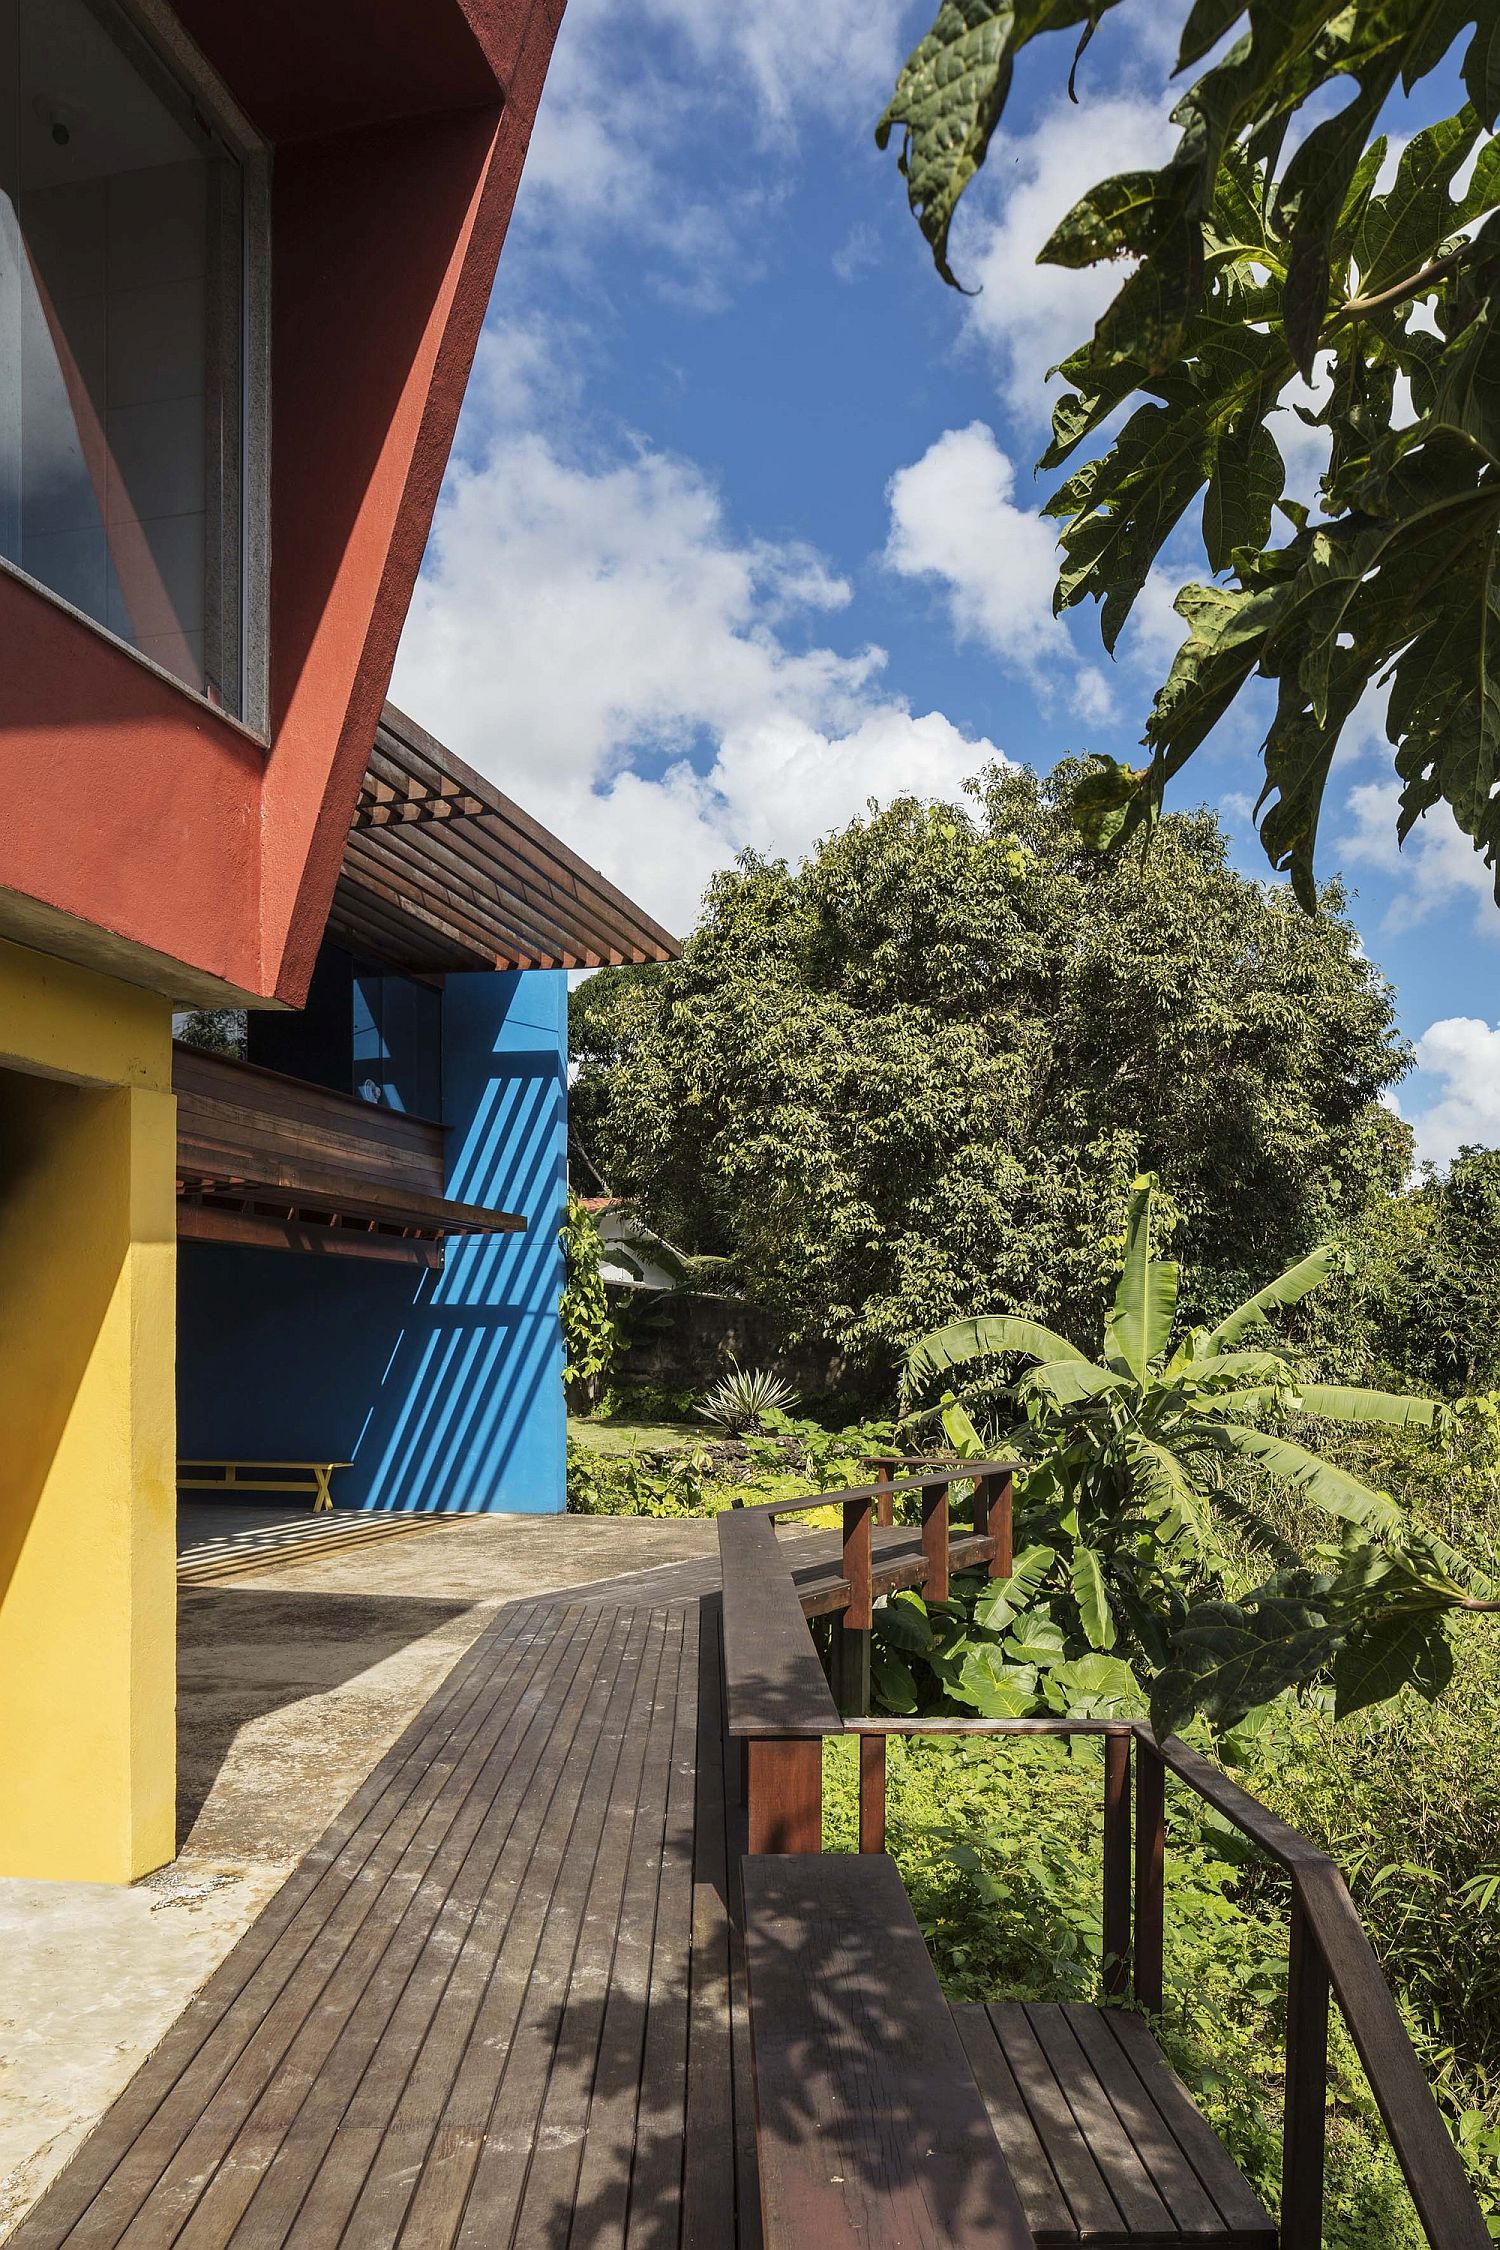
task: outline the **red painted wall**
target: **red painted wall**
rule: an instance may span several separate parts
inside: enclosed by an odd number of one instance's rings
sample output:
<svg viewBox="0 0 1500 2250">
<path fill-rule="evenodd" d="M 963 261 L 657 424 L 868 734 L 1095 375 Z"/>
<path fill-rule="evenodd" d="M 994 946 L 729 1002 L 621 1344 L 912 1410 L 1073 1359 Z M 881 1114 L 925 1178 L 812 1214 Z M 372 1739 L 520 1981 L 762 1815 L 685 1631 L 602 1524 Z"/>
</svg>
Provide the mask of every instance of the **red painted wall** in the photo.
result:
<svg viewBox="0 0 1500 2250">
<path fill-rule="evenodd" d="M 439 488 L 562 8 L 559 0 L 264 0 L 179 0 L 179 14 L 257 126 L 275 140 L 272 256 L 271 739 L 268 747 L 138 663 L 95 630 L 0 569 L 0 775 L 0 887 L 72 918 L 55 948 L 98 959 L 97 928 L 140 948 L 142 981 L 171 981 L 148 957 L 162 954 L 250 995 L 303 998 Z"/>
</svg>

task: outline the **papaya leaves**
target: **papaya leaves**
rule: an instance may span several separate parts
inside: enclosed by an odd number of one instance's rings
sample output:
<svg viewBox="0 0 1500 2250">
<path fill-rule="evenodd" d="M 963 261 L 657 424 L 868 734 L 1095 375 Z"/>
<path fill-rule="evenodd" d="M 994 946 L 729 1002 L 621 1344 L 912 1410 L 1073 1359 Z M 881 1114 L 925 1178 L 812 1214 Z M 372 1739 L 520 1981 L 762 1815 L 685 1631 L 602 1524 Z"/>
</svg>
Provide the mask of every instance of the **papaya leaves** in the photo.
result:
<svg viewBox="0 0 1500 2250">
<path fill-rule="evenodd" d="M 1179 68 L 1185 76 L 1216 55 L 1176 100 L 1177 146 L 1166 164 L 1101 181 L 1059 218 L 1040 258 L 1072 268 L 1123 260 L 1130 269 L 1091 337 L 1065 359 L 1044 466 L 1068 472 L 1045 504 L 1059 528 L 1058 611 L 1091 600 L 1111 650 L 1170 538 L 1196 516 L 1213 583 L 1183 588 L 1176 603 L 1187 633 L 1145 721 L 1149 766 L 1097 761 L 1080 785 L 1076 822 L 1090 844 L 1116 850 L 1159 812 L 1167 785 L 1256 676 L 1276 683 L 1258 818 L 1266 855 L 1312 908 L 1321 810 L 1334 753 L 1357 708 L 1381 688 L 1400 791 L 1398 835 L 1442 801 L 1500 880 L 1500 316 L 1500 32 L 1489 0 L 1198 0 L 1185 9 Z M 1119 0 L 949 0 L 908 62 L 877 137 L 900 126 L 908 197 L 946 280 L 952 215 L 1004 111 L 1018 54 L 1048 34 L 1059 58 Z M 1392 95 L 1413 93 L 1451 54 L 1468 99 L 1410 136 L 1391 174 L 1377 122 Z M 1327 438 L 1328 465 L 1316 489 L 1292 489 L 1272 418 L 1293 404 Z M 1337 104 L 1305 130 L 1304 108 Z"/>
<path fill-rule="evenodd" d="M 965 187 L 984 162 L 991 136 L 1006 105 L 1017 55 L 1034 38 L 1047 31 L 1081 32 L 1085 40 L 1099 19 L 1117 0 L 956 0 L 944 0 L 931 30 L 909 57 L 876 130 L 877 145 L 884 150 L 895 130 L 901 133 L 899 168 L 906 181 L 909 201 L 930 244 L 938 271 L 949 284 L 959 286 L 948 263 L 947 246 L 952 216 Z"/>
</svg>

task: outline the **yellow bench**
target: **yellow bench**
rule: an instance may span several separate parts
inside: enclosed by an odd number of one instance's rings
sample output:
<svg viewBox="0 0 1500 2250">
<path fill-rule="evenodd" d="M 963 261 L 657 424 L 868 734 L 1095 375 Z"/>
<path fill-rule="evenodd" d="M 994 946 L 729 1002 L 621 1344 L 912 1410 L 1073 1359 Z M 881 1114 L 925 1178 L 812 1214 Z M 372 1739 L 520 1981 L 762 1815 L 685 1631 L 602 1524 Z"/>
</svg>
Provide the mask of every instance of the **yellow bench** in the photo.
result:
<svg viewBox="0 0 1500 2250">
<path fill-rule="evenodd" d="M 331 1478 L 333 1471 L 353 1465 L 347 1462 L 213 1460 L 178 1460 L 177 1481 L 179 1489 L 229 1493 L 272 1492 L 311 1495 L 314 1499 L 313 1512 L 332 1511 Z"/>
</svg>

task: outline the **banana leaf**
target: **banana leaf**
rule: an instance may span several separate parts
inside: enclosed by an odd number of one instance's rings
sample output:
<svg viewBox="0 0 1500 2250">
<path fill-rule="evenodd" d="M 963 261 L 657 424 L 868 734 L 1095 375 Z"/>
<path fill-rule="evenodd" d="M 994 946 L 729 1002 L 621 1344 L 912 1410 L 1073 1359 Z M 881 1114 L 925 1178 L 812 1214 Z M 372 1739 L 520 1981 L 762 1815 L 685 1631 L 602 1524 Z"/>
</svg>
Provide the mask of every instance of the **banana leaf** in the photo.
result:
<svg viewBox="0 0 1500 2250">
<path fill-rule="evenodd" d="M 1071 1343 L 1035 1321 L 1016 1316 L 990 1315 L 957 1321 L 931 1333 L 912 1346 L 906 1361 L 905 1375 L 908 1386 L 915 1386 L 937 1375 L 979 1360 L 1023 1355 L 1040 1362 L 1067 1360 L 1086 1361 L 1086 1355 Z"/>
<path fill-rule="evenodd" d="M 1355 1423 L 1432 1428 L 1442 1413 L 1440 1405 L 1431 1399 L 1347 1386 L 1296 1385 L 1296 1397 L 1303 1411 L 1326 1418 Z"/>
<path fill-rule="evenodd" d="M 1225 1447 L 1257 1462 L 1272 1475 L 1302 1491 L 1312 1503 L 1334 1517 L 1392 1537 L 1401 1537 L 1408 1529 L 1406 1517 L 1395 1503 L 1337 1466 L 1327 1462 L 1292 1441 L 1255 1428 L 1225 1422 L 1218 1434 Z"/>
<path fill-rule="evenodd" d="M 1112 1366 L 1125 1368 L 1143 1383 L 1153 1360 L 1166 1348 L 1175 1316 L 1179 1278 L 1177 1264 L 1151 1258 L 1151 1215 L 1154 1181 L 1149 1174 L 1135 1181 L 1129 1205 L 1124 1266 L 1106 1329 L 1106 1356 Z"/>
<path fill-rule="evenodd" d="M 1272 1310 L 1295 1303 L 1325 1282 L 1342 1254 L 1336 1244 L 1324 1244 L 1296 1263 L 1225 1317 L 1205 1338 L 1199 1357 L 1213 1356 L 1237 1341 L 1246 1331 L 1264 1323 Z"/>
</svg>

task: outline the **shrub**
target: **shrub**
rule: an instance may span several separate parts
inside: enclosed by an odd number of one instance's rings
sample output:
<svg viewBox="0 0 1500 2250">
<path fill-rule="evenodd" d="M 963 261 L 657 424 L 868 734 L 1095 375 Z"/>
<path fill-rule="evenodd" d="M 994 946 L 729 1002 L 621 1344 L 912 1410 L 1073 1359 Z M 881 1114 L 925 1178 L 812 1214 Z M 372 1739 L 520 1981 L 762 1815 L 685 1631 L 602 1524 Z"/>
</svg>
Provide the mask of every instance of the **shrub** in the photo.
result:
<svg viewBox="0 0 1500 2250">
<path fill-rule="evenodd" d="M 732 1362 L 729 1373 L 713 1388 L 697 1401 L 696 1409 L 701 1418 L 734 1433 L 762 1429 L 769 1414 L 783 1414 L 797 1402 L 791 1386 L 767 1369 L 747 1370 Z"/>
</svg>

